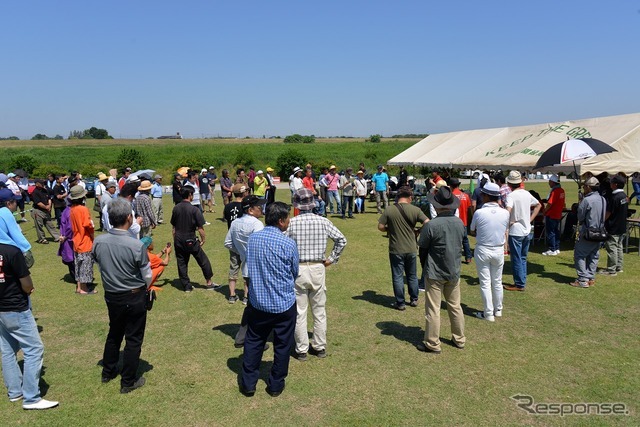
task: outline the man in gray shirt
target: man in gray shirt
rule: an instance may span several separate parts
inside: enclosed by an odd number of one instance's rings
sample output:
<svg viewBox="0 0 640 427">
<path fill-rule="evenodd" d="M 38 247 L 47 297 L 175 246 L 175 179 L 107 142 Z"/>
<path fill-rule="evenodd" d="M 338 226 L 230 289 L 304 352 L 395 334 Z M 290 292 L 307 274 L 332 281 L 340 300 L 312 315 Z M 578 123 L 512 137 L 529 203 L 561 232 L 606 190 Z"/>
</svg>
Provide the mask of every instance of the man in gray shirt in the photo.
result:
<svg viewBox="0 0 640 427">
<path fill-rule="evenodd" d="M 425 304 L 426 322 L 424 341 L 417 346 L 418 350 L 436 354 L 441 354 L 440 331 L 440 305 L 443 293 L 445 298 L 451 324 L 452 340 L 453 345 L 460 349 L 464 348 L 466 338 L 464 334 L 464 316 L 460 303 L 460 278 L 462 241 L 465 235 L 464 225 L 460 219 L 454 215 L 455 211 L 459 204 L 459 199 L 451 192 L 450 188 L 445 186 L 438 189 L 437 193 L 427 196 L 428 200 L 435 208 L 438 216 L 425 224 L 422 228 L 418 242 L 419 246 L 427 251 L 427 260 L 424 267 L 426 300 Z"/>
<path fill-rule="evenodd" d="M 595 284 L 595 276 L 599 259 L 599 250 L 602 242 L 594 241 L 589 241 L 585 239 L 585 233 L 588 228 L 599 228 L 604 226 L 604 222 L 606 206 L 606 200 L 598 193 L 599 183 L 595 177 L 591 177 L 584 184 L 583 188 L 585 196 L 579 204 L 577 213 L 580 230 L 578 239 L 576 242 L 574 250 L 574 259 L 577 275 L 577 279 L 569 284 L 574 287 L 587 288 Z"/>
<path fill-rule="evenodd" d="M 107 234 L 100 235 L 95 239 L 92 251 L 93 256 L 99 266 L 104 288 L 109 317 L 109 331 L 106 339 L 103 358 L 102 382 L 107 383 L 116 377 L 118 373 L 117 367 L 122 339 L 126 339 L 123 355 L 123 367 L 121 373 L 121 393 L 128 393 L 144 385 L 145 379 L 136 377 L 146 324 L 146 291 L 153 278 L 147 253 L 141 241 L 131 238 L 128 231 L 134 220 L 130 202 L 122 198 L 117 198 L 108 205 L 109 223 L 113 226 Z"/>
</svg>

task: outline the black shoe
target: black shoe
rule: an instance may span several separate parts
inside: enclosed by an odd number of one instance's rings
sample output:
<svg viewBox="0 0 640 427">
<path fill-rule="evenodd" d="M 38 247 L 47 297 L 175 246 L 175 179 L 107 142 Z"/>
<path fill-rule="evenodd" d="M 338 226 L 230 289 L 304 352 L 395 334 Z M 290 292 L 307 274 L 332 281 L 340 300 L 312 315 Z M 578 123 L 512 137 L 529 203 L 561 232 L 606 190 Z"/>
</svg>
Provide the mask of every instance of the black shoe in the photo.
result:
<svg viewBox="0 0 640 427">
<path fill-rule="evenodd" d="M 116 378 L 118 376 L 102 376 L 101 381 L 101 382 L 105 384 L 110 382 L 112 380 Z"/>
<path fill-rule="evenodd" d="M 247 397 L 253 397 L 256 391 L 255 388 L 251 390 L 249 390 L 245 389 L 241 383 L 240 378 L 238 378 L 238 385 L 240 393 Z"/>
<path fill-rule="evenodd" d="M 398 303 L 394 303 L 393 302 L 392 307 L 400 311 L 402 311 L 406 310 L 406 305 L 404 303 L 400 304 Z"/>
<path fill-rule="evenodd" d="M 193 286 L 189 284 L 190 285 L 186 286 L 184 291 L 188 293 L 193 291 Z"/>
<path fill-rule="evenodd" d="M 299 353 L 295 352 L 293 356 L 293 357 L 299 361 L 303 362 L 307 360 L 307 353 Z"/>
<path fill-rule="evenodd" d="M 437 354 L 441 354 L 442 351 L 440 350 L 433 350 L 429 348 L 423 343 L 419 343 L 416 347 L 419 351 L 428 353 Z"/>
<path fill-rule="evenodd" d="M 130 393 L 131 392 L 145 385 L 145 378 L 141 377 L 136 380 L 132 386 L 126 387 L 121 387 L 120 392 L 122 394 Z"/>
<path fill-rule="evenodd" d="M 326 349 L 318 350 L 310 346 L 308 352 L 310 354 L 318 357 L 319 358 L 325 358 L 326 356 Z"/>
<path fill-rule="evenodd" d="M 271 397 L 277 397 L 283 393 L 285 387 L 278 391 L 272 391 L 270 388 L 270 384 L 268 384 L 265 390 Z"/>
</svg>

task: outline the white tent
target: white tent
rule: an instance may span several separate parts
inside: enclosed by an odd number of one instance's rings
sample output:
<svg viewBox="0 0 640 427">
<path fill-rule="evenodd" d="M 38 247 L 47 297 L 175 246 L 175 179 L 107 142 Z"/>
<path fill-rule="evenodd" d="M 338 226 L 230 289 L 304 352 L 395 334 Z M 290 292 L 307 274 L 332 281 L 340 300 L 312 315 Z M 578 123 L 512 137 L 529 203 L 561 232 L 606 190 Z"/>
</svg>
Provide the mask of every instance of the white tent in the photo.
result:
<svg viewBox="0 0 640 427">
<path fill-rule="evenodd" d="M 454 132 L 430 135 L 390 160 L 387 164 L 396 165 L 409 165 L 454 168 L 472 168 L 532 170 L 540 155 L 550 147 L 569 138 L 589 137 L 598 139 L 614 147 L 617 152 L 595 156 L 577 165 L 579 173 L 590 172 L 597 174 L 603 172 L 616 173 L 621 171 L 630 174 L 640 170 L 640 113 L 545 124 Z M 544 169 L 568 172 L 573 171 L 573 164 L 569 163 L 560 167 Z"/>
</svg>

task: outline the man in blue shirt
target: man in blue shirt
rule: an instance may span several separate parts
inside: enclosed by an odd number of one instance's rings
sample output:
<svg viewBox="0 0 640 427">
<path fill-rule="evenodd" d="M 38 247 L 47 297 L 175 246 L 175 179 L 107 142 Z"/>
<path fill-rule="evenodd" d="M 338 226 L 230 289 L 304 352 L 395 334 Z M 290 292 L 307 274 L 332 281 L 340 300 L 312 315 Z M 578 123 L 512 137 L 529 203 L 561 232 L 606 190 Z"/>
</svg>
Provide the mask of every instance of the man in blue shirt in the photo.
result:
<svg viewBox="0 0 640 427">
<path fill-rule="evenodd" d="M 285 379 L 288 374 L 291 347 L 293 343 L 296 317 L 295 280 L 298 275 L 299 256 L 296 243 L 282 233 L 287 230 L 289 223 L 289 207 L 281 202 L 274 202 L 267 207 L 265 218 L 266 227 L 262 230 L 252 233 L 249 238 L 247 250 L 247 262 L 251 285 L 249 289 L 249 302 L 245 312 L 247 319 L 248 329 L 244 343 L 244 360 L 238 383 L 240 392 L 249 397 L 254 395 L 259 375 L 259 369 L 267 337 L 273 332 L 274 358 L 266 390 L 272 397 L 278 397 L 285 388 Z"/>
<path fill-rule="evenodd" d="M 162 199 L 163 193 L 162 180 L 162 176 L 157 173 L 154 177 L 154 182 L 150 194 L 152 198 L 152 205 L 155 216 L 158 224 L 162 224 L 164 221 L 163 208 Z"/>
<path fill-rule="evenodd" d="M 384 172 L 382 165 L 378 165 L 377 172 L 372 176 L 371 180 L 374 186 L 376 197 L 377 210 L 378 214 L 382 214 L 383 208 L 386 209 L 388 205 L 388 200 L 389 178 L 386 172 Z M 381 200 L 383 200 L 384 205 L 381 209 Z"/>
</svg>

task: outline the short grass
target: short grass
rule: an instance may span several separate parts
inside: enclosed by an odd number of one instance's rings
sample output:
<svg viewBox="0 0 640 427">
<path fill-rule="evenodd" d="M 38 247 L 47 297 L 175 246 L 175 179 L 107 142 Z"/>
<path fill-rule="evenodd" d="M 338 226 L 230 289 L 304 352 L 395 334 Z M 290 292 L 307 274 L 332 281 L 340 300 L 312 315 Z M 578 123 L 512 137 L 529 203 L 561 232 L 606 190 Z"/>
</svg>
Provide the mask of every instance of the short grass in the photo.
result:
<svg viewBox="0 0 640 427">
<path fill-rule="evenodd" d="M 292 359 L 285 393 L 274 399 L 264 392 L 266 373 L 272 361 L 272 350 L 266 351 L 256 397 L 248 399 L 237 392 L 236 377 L 242 362 L 241 349 L 234 349 L 232 337 L 238 329 L 243 305 L 226 303 L 228 256 L 222 244 L 226 227 L 217 214 L 205 214 L 212 224 L 205 229 L 208 235 L 205 247 L 215 270 L 214 280 L 225 284 L 221 293 L 199 289 L 188 295 L 171 285 L 177 276 L 174 260 L 165 272 L 166 283 L 153 310 L 149 313 L 141 367 L 148 384 L 129 395 L 120 395 L 118 381 L 101 385 L 99 363 L 109 322 L 101 286 L 97 296 L 75 296 L 74 285 L 64 281 L 66 269 L 56 255 L 57 244 L 33 245 L 36 263 L 31 272 L 37 289 L 33 297 L 33 308 L 46 348 L 42 381 L 47 398 L 61 401 L 58 409 L 34 413 L 0 398 L 0 425 L 59 426 L 84 425 L 139 426 L 286 425 L 505 425 L 638 425 L 640 345 L 638 341 L 640 259 L 635 238 L 625 261 L 625 272 L 615 278 L 601 277 L 593 289 L 577 289 L 566 285 L 574 276 L 570 241 L 563 243 L 560 257 L 542 257 L 543 244 L 535 244 L 530 255 L 528 292 L 506 293 L 504 317 L 492 324 L 476 319 L 469 314 L 482 307 L 474 264 L 462 266 L 462 302 L 465 308 L 467 347 L 463 352 L 445 344 L 441 356 L 426 355 L 415 350 L 424 333 L 424 308 L 409 308 L 404 312 L 394 311 L 386 239 L 376 229 L 378 215 L 370 202 L 367 213 L 352 220 L 331 219 L 346 235 L 349 243 L 339 263 L 328 269 L 328 357 L 302 363 Z M 510 395 L 529 394 L 538 402 L 622 402 L 628 404 L 629 416 L 532 416 L 517 407 Z M 161 225 L 153 235 L 159 246 L 170 239 L 170 225 Z M 442 338 L 451 338 L 446 312 L 442 311 Z M 202 274 L 193 262 L 190 269 L 192 279 L 203 285 Z M 30 241 L 36 240 L 32 222 L 22 225 Z M 507 262 L 504 279 L 508 284 L 511 279 Z M 166 213 L 171 207 L 170 198 L 164 197 Z M 531 185 L 543 193 L 545 183 Z M 287 191 L 277 193 L 284 199 Z"/>
</svg>

